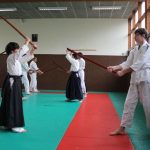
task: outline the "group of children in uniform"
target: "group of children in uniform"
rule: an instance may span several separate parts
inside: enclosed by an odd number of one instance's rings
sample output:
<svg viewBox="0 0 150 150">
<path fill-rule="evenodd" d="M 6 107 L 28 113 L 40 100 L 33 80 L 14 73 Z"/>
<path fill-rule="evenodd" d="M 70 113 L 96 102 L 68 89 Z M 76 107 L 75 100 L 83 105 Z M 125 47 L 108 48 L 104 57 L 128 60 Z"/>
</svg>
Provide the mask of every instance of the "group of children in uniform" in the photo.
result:
<svg viewBox="0 0 150 150">
<path fill-rule="evenodd" d="M 142 104 L 144 108 L 147 124 L 150 129 L 150 46 L 147 41 L 147 37 L 148 33 L 144 28 L 140 28 L 135 31 L 135 40 L 137 43 L 133 50 L 131 50 L 129 55 L 126 61 L 116 66 L 110 66 L 106 68 L 110 72 L 115 72 L 119 77 L 123 76 L 128 73 L 131 73 L 130 85 L 124 106 L 124 109 L 120 127 L 116 130 L 110 133 L 110 135 L 120 135 L 125 134 L 125 129 L 131 126 L 132 118 L 133 120 L 134 112 L 139 99 Z M 13 42 L 8 43 L 6 47 L 6 52 L 8 56 L 7 61 L 7 71 L 8 73 L 5 79 L 2 89 L 2 100 L 0 108 L 0 126 L 3 126 L 8 129 L 15 132 L 25 132 L 24 125 L 24 120 L 22 104 L 21 78 L 23 72 L 21 66 L 22 63 L 26 63 L 31 60 L 35 56 L 33 56 L 35 49 L 29 50 L 27 46 L 30 40 L 26 38 L 24 45 L 20 48 L 18 44 Z M 85 62 L 81 55 L 69 53 L 71 51 L 67 51 L 66 58 L 71 64 L 70 71 L 70 75 L 67 84 L 66 88 L 66 92 L 67 102 L 76 99 L 82 102 L 83 97 L 86 96 L 86 90 L 85 86 L 84 77 Z M 27 66 L 27 71 L 34 69 L 39 70 L 33 61 L 30 65 L 30 70 Z M 37 76 L 32 74 L 33 76 L 30 78 Z M 35 81 L 32 85 L 36 85 Z"/>
<path fill-rule="evenodd" d="M 6 53 L 8 56 L 6 61 L 7 63 L 7 75 L 5 79 L 3 84 L 1 93 L 2 99 L 0 109 L 0 127 L 11 131 L 19 133 L 26 132 L 24 128 L 25 122 L 24 124 L 24 119 L 22 101 L 22 82 L 24 85 L 26 94 L 30 94 L 30 92 L 38 92 L 37 87 L 37 73 L 42 74 L 44 73 L 38 68 L 36 63 L 37 59 L 34 55 L 36 45 L 34 44 L 33 48 L 29 51 L 28 45 L 30 41 L 28 37 L 22 47 L 19 46 L 18 43 L 12 42 L 8 43 L 5 49 Z M 81 88 L 81 83 L 79 78 L 78 87 L 79 87 L 81 91 L 80 90 L 81 95 L 79 95 L 78 99 L 82 100 L 86 90 L 84 85 L 82 89 Z M 81 62 L 80 68 L 82 79 L 84 79 L 84 75 L 83 71 L 85 67 L 85 61 L 81 59 L 80 64 Z M 77 65 L 78 67 L 73 71 L 78 71 L 79 69 L 79 61 L 77 61 Z M 30 84 L 29 86 L 28 74 L 29 73 L 31 80 Z M 75 97 L 71 97 L 70 101 L 71 100 L 77 97 L 75 92 Z M 28 67 L 28 62 L 32 60 L 32 61 Z M 71 55 L 68 55 L 69 59 L 71 59 Z M 76 83 L 77 79 L 76 81 L 73 83 Z"/>
</svg>

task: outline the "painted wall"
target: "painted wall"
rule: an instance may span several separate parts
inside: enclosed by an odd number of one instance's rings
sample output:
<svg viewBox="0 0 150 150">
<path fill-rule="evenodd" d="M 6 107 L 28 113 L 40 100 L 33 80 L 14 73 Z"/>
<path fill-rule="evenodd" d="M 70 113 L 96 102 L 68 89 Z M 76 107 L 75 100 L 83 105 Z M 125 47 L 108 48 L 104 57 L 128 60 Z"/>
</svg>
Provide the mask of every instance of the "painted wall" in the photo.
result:
<svg viewBox="0 0 150 150">
<path fill-rule="evenodd" d="M 24 33 L 31 38 L 31 34 L 38 34 L 39 38 L 38 43 L 38 49 L 37 54 L 64 54 L 67 47 L 74 49 L 91 49 L 97 51 L 88 51 L 83 54 L 90 55 L 112 55 L 121 56 L 126 54 L 128 45 L 127 42 L 128 24 L 126 19 L 28 19 L 26 20 L 9 20 Z M 20 43 L 23 43 L 23 38 L 19 35 L 8 25 L 2 20 L 0 20 L 0 52 L 2 52 L 8 42 L 12 41 L 16 41 Z"/>
</svg>

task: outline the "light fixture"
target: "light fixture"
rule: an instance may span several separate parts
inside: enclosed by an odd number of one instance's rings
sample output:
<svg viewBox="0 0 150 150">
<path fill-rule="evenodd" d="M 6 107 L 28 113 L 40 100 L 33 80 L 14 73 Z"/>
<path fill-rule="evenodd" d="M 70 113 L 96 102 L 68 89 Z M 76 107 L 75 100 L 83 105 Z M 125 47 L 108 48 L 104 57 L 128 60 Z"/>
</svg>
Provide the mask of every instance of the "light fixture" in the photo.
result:
<svg viewBox="0 0 150 150">
<path fill-rule="evenodd" d="M 17 11 L 17 8 L 0 8 L 0 12 L 11 11 Z"/>
<path fill-rule="evenodd" d="M 54 11 L 59 10 L 57 11 L 62 10 L 67 10 L 67 7 L 38 7 L 38 10 L 46 11 L 50 10 Z"/>
<path fill-rule="evenodd" d="M 119 10 L 123 7 L 120 6 L 92 6 L 92 10 Z"/>
</svg>

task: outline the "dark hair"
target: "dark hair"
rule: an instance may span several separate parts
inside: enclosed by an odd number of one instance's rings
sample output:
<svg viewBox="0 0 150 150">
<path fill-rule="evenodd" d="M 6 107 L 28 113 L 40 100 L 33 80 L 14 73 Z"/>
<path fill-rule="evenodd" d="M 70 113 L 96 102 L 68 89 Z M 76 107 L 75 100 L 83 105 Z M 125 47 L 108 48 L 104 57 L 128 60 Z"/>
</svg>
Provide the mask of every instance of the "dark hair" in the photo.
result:
<svg viewBox="0 0 150 150">
<path fill-rule="evenodd" d="M 78 55 L 74 53 L 72 54 L 73 58 L 78 59 Z"/>
<path fill-rule="evenodd" d="M 13 52 L 12 51 L 16 50 L 14 49 L 19 49 L 19 47 L 18 43 L 12 42 L 11 42 L 7 44 L 5 48 L 6 54 L 9 55 Z"/>
<path fill-rule="evenodd" d="M 148 35 L 148 34 L 145 28 L 138 28 L 135 32 L 135 34 L 139 34 L 145 38 L 146 40 Z"/>
</svg>

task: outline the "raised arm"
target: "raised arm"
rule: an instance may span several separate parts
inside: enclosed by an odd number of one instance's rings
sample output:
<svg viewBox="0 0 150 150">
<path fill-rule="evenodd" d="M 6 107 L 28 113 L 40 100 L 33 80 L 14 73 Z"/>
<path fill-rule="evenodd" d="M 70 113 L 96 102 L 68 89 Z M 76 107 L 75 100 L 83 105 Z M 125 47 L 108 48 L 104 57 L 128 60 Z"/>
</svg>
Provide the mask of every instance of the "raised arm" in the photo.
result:
<svg viewBox="0 0 150 150">
<path fill-rule="evenodd" d="M 27 52 L 24 56 L 20 57 L 19 56 L 19 60 L 22 64 L 23 63 L 27 62 L 34 58 L 34 54 L 36 49 L 35 50 L 32 46 L 32 49 L 27 51 Z M 36 48 L 36 45 L 35 46 Z"/>
<path fill-rule="evenodd" d="M 66 59 L 72 64 L 73 64 L 75 60 L 74 61 L 74 57 L 73 59 L 72 56 L 70 52 L 66 50 Z"/>
</svg>

